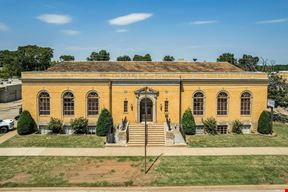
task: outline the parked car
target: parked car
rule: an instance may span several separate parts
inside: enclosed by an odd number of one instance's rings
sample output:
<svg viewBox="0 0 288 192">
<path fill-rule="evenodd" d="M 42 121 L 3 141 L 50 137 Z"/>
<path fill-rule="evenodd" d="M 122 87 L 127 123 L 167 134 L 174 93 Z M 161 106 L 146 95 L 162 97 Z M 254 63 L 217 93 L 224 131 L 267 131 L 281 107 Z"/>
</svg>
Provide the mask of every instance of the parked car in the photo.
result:
<svg viewBox="0 0 288 192">
<path fill-rule="evenodd" d="M 6 119 L 2 120 L 0 118 L 0 133 L 5 133 L 13 129 L 14 129 L 14 120 L 10 119 Z"/>
</svg>

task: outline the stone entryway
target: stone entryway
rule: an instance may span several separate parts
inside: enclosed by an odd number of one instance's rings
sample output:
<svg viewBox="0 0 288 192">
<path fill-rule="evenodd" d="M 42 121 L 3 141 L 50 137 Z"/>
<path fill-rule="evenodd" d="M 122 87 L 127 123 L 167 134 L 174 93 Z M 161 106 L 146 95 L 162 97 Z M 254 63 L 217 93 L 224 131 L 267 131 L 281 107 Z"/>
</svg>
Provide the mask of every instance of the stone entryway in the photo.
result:
<svg viewBox="0 0 288 192">
<path fill-rule="evenodd" d="M 151 146 L 163 146 L 165 145 L 165 141 L 164 126 L 161 124 L 154 124 L 151 123 L 147 124 L 147 137 L 148 139 L 147 144 Z M 129 127 L 129 135 L 128 146 L 141 146 L 145 144 L 145 125 L 144 123 L 140 123 L 138 124 L 130 124 Z"/>
<path fill-rule="evenodd" d="M 143 98 L 140 103 L 140 122 L 145 122 L 145 104 L 147 108 L 147 114 L 146 121 L 149 122 L 153 122 L 153 103 L 151 99 L 147 98 Z M 146 99 L 146 104 L 145 102 Z"/>
<path fill-rule="evenodd" d="M 136 104 L 137 108 L 136 112 L 137 122 L 139 123 L 145 121 L 145 99 L 146 97 L 147 105 L 147 121 L 150 122 L 157 123 L 157 97 L 159 96 L 159 92 L 148 87 L 145 87 L 135 91 L 135 94 L 137 99 Z"/>
</svg>

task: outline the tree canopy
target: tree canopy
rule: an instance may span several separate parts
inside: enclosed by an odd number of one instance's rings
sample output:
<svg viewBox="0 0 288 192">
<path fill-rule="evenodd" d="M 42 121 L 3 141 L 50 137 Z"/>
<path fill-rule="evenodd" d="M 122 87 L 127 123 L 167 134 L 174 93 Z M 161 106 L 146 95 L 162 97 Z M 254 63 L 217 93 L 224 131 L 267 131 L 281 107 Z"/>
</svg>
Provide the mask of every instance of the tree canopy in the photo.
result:
<svg viewBox="0 0 288 192">
<path fill-rule="evenodd" d="M 110 59 L 110 53 L 108 51 L 104 50 L 100 50 L 99 52 L 92 52 L 88 58 L 87 56 L 87 61 L 109 61 Z"/>
<path fill-rule="evenodd" d="M 240 67 L 246 71 L 257 71 L 256 67 L 258 62 L 259 62 L 259 58 L 257 56 L 255 57 L 251 56 L 253 55 L 248 55 L 244 54 L 238 61 Z"/>
<path fill-rule="evenodd" d="M 133 60 L 134 61 L 152 61 L 151 55 L 149 54 L 145 54 L 144 56 L 140 55 L 134 55 Z"/>
<path fill-rule="evenodd" d="M 251 55 L 244 54 L 240 59 L 235 58 L 233 53 L 224 53 L 218 57 L 217 60 L 219 62 L 228 62 L 246 71 L 257 71 L 257 65 L 259 61 L 259 57 L 255 57 Z"/>
<path fill-rule="evenodd" d="M 4 66 L 2 67 L 7 71 L 9 76 L 20 76 L 22 71 L 33 71 L 46 70 L 51 64 L 51 60 L 53 57 L 53 49 L 52 49 L 48 47 L 40 47 L 36 45 L 28 45 L 26 46 L 19 46 L 17 50 L 16 51 L 4 50 L 0 51 L 0 66 Z"/>
<path fill-rule="evenodd" d="M 131 61 L 131 59 L 128 55 L 125 55 L 117 57 L 117 61 Z"/>
<path fill-rule="evenodd" d="M 237 59 L 235 58 L 233 53 L 224 53 L 217 58 L 217 62 L 228 62 L 235 65 L 236 63 L 237 65 Z"/>
<path fill-rule="evenodd" d="M 174 61 L 176 59 L 172 56 L 169 55 L 165 56 L 164 55 L 163 61 Z"/>
<path fill-rule="evenodd" d="M 75 57 L 71 55 L 62 55 L 58 58 L 62 61 L 74 61 L 75 59 Z"/>
<path fill-rule="evenodd" d="M 287 107 L 288 105 L 288 85 L 287 80 L 276 74 L 270 74 L 269 77 L 268 94 L 268 98 L 273 99 L 276 101 L 276 105 L 278 105 L 282 107 Z"/>
</svg>

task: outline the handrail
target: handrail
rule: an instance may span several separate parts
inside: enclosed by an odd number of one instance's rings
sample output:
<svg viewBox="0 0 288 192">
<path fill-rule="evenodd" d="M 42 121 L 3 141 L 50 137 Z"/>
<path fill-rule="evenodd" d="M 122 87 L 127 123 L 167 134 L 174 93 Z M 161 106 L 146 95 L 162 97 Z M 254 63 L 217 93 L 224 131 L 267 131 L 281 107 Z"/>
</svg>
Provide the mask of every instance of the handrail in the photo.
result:
<svg viewBox="0 0 288 192">
<path fill-rule="evenodd" d="M 179 130 L 181 134 L 183 137 L 183 138 L 185 141 L 186 143 L 186 136 L 182 127 L 182 124 L 179 125 Z"/>
<path fill-rule="evenodd" d="M 125 136 L 123 139 L 126 137 L 126 141 L 122 140 L 123 141 L 126 143 L 128 143 L 129 139 L 129 123 L 126 117 L 122 120 L 122 123 L 118 125 L 119 134 L 124 135 L 122 136 L 126 135 Z"/>
<path fill-rule="evenodd" d="M 168 114 L 166 114 L 165 116 L 167 127 L 168 125 L 168 129 L 170 132 L 171 128 L 171 121 L 168 117 Z"/>
</svg>

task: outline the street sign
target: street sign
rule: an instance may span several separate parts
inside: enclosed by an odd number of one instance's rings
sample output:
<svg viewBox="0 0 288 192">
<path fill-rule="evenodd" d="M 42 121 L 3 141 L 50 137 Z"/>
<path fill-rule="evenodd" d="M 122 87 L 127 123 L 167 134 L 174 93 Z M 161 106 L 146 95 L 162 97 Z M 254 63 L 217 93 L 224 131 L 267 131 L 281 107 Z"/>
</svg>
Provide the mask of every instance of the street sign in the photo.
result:
<svg viewBox="0 0 288 192">
<path fill-rule="evenodd" d="M 268 100 L 267 106 L 270 107 L 275 108 L 275 100 L 269 99 Z"/>
</svg>

